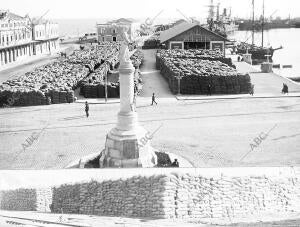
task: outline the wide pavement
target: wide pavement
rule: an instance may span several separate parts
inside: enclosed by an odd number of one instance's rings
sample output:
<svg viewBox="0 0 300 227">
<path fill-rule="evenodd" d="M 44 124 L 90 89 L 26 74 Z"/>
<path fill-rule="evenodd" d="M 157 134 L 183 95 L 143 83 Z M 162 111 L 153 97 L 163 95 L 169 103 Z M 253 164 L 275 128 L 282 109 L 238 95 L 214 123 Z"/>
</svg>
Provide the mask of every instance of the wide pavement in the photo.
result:
<svg viewBox="0 0 300 227">
<path fill-rule="evenodd" d="M 153 146 L 161 151 L 171 152 L 186 158 L 196 167 L 257 166 L 300 166 L 300 97 L 283 97 L 268 99 L 235 99 L 189 100 L 179 101 L 174 98 L 169 91 L 167 85 L 153 65 L 154 51 L 146 51 L 145 64 L 142 69 L 144 85 L 144 91 L 137 101 L 137 110 L 141 124 L 151 133 L 160 128 L 154 135 L 152 142 Z M 115 126 L 120 103 L 100 104 L 90 104 L 90 117 L 86 119 L 84 111 L 84 103 L 62 104 L 42 106 L 0 109 L 0 169 L 46 169 L 63 168 L 73 161 L 91 153 L 99 152 L 103 149 L 107 132 Z M 150 97 L 153 91 L 158 95 L 158 106 L 150 106 Z M 26 141 L 31 140 L 30 146 L 24 147 Z"/>
</svg>

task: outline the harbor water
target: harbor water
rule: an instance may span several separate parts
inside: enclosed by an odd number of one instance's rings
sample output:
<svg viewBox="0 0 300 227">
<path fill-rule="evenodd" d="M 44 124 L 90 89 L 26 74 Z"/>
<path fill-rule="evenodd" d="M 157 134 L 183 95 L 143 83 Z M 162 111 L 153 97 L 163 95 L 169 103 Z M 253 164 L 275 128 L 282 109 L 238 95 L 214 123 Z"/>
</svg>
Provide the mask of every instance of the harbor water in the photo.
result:
<svg viewBox="0 0 300 227">
<path fill-rule="evenodd" d="M 276 49 L 281 46 L 284 48 L 274 52 L 273 61 L 274 64 L 281 64 L 281 69 L 274 69 L 274 72 L 286 77 L 290 78 L 295 77 L 300 77 L 300 29 L 294 28 L 288 28 L 286 29 L 274 29 L 268 30 L 264 32 L 264 46 L 271 46 Z M 252 43 L 251 36 L 251 31 L 236 31 L 235 33 L 230 35 L 229 38 L 238 41 Z M 256 45 L 261 45 L 262 40 L 262 36 L 261 32 L 256 32 L 254 41 Z M 292 68 L 288 68 L 282 69 L 282 64 L 283 65 L 292 65 Z"/>
</svg>

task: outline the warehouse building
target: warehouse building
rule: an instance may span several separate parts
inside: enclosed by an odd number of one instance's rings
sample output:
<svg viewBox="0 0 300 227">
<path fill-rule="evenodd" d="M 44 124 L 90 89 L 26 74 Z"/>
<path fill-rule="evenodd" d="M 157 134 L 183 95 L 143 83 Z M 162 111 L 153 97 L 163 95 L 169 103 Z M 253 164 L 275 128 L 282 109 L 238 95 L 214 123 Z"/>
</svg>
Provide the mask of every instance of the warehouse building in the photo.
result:
<svg viewBox="0 0 300 227">
<path fill-rule="evenodd" d="M 198 22 L 194 23 L 185 22 L 177 25 L 165 31 L 160 34 L 160 43 L 168 49 L 218 49 L 225 54 L 225 42 L 228 40 L 222 36 L 200 25 Z"/>
</svg>

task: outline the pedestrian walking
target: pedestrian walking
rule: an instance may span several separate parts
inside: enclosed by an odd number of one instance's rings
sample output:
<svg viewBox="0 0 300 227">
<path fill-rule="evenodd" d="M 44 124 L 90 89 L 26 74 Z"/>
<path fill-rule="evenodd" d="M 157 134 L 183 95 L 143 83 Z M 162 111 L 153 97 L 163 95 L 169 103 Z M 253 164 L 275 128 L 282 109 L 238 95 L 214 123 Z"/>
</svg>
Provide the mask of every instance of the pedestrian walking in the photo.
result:
<svg viewBox="0 0 300 227">
<path fill-rule="evenodd" d="M 179 163 L 177 159 L 175 159 L 173 163 L 170 165 L 173 167 L 179 167 Z"/>
<path fill-rule="evenodd" d="M 87 101 L 85 103 L 85 107 L 86 117 L 89 117 L 89 105 Z"/>
<path fill-rule="evenodd" d="M 289 93 L 287 84 L 285 84 L 285 93 L 288 94 Z"/>
<path fill-rule="evenodd" d="M 154 92 L 152 95 L 152 104 L 151 104 L 152 106 L 154 102 L 157 106 L 157 104 L 155 94 Z"/>
<path fill-rule="evenodd" d="M 207 95 L 210 95 L 211 97 L 211 84 L 208 84 L 207 87 Z"/>
<path fill-rule="evenodd" d="M 250 95 L 252 95 L 253 97 L 254 91 L 254 85 L 252 83 L 250 91 Z"/>
<path fill-rule="evenodd" d="M 284 82 L 283 84 L 282 93 L 284 94 L 288 94 L 288 87 Z"/>
</svg>

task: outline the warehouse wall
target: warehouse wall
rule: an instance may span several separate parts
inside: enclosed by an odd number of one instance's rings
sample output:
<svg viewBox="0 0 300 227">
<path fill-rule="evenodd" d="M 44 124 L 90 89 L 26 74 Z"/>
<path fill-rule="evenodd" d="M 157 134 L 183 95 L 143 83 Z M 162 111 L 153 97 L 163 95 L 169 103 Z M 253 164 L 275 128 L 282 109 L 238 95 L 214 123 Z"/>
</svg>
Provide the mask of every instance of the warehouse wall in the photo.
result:
<svg viewBox="0 0 300 227">
<path fill-rule="evenodd" d="M 177 218 L 238 218 L 266 214 L 276 216 L 300 211 L 300 168 L 284 168 L 275 167 L 271 168 L 249 168 L 199 169 L 171 169 L 167 168 L 161 169 L 156 168 L 150 169 L 136 169 L 135 176 L 124 177 L 120 179 L 95 180 L 87 183 L 69 184 L 53 188 L 52 198 L 49 198 L 49 190 L 37 191 L 24 189 L 20 190 L 2 192 L 1 209 L 18 210 L 32 210 L 37 209 L 41 211 L 46 210 L 47 204 L 45 200 L 49 201 L 53 200 L 51 208 L 53 212 L 76 213 L 84 214 L 105 215 L 136 217 Z M 116 170 L 111 169 L 111 176 L 116 176 Z"/>
</svg>

